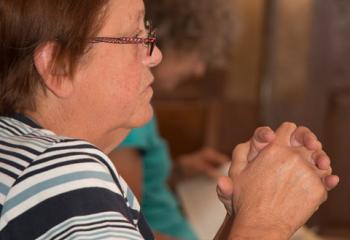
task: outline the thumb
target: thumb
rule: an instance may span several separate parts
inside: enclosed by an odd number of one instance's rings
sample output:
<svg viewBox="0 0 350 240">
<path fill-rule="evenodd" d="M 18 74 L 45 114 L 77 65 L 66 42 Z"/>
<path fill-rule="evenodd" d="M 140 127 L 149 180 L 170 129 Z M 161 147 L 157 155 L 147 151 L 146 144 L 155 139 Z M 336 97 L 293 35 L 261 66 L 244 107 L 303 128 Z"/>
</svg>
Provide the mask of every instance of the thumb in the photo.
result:
<svg viewBox="0 0 350 240">
<path fill-rule="evenodd" d="M 338 184 L 340 180 L 338 176 L 336 175 L 332 175 L 325 177 L 325 180 L 324 180 L 327 190 L 329 191 L 336 187 Z"/>
<path fill-rule="evenodd" d="M 245 142 L 247 143 L 244 143 L 237 145 L 233 151 L 232 157 L 232 161 L 231 166 L 229 172 L 229 176 L 232 178 L 240 174 L 246 167 L 248 163 L 248 155 L 250 148 L 250 142 Z"/>
<path fill-rule="evenodd" d="M 223 176 L 219 178 L 217 184 L 217 193 L 220 200 L 224 205 L 229 215 L 232 216 L 233 210 L 233 200 L 232 202 L 233 196 L 233 184 L 232 180 L 229 177 Z"/>
<path fill-rule="evenodd" d="M 226 196 L 231 197 L 233 194 L 233 183 L 231 179 L 229 177 L 225 176 L 222 176 L 218 178 L 217 184 L 218 194 L 220 194 L 222 196 Z"/>
<path fill-rule="evenodd" d="M 285 121 L 276 131 L 276 137 L 274 141 L 276 143 L 286 146 L 291 146 L 291 137 L 297 128 L 297 127 L 294 123 L 286 122 Z"/>
<path fill-rule="evenodd" d="M 261 128 L 257 128 L 253 136 L 250 141 L 251 144 L 250 149 L 248 156 L 248 161 L 252 161 L 259 153 L 264 148 L 276 138 L 275 134 L 271 128 L 267 127 L 259 127 Z"/>
</svg>

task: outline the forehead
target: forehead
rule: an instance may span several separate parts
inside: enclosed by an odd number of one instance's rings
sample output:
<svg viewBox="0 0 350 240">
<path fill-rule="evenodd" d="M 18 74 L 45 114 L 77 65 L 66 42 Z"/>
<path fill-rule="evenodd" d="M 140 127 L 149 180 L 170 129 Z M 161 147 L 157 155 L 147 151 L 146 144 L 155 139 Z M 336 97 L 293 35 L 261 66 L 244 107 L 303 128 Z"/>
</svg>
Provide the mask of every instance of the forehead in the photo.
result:
<svg viewBox="0 0 350 240">
<path fill-rule="evenodd" d="M 101 31 L 103 33 L 112 33 L 116 31 L 120 33 L 126 32 L 132 30 L 130 29 L 139 25 L 140 21 L 143 21 L 145 11 L 144 6 L 143 0 L 110 0 L 107 8 L 107 12 L 106 21 L 104 26 Z"/>
</svg>

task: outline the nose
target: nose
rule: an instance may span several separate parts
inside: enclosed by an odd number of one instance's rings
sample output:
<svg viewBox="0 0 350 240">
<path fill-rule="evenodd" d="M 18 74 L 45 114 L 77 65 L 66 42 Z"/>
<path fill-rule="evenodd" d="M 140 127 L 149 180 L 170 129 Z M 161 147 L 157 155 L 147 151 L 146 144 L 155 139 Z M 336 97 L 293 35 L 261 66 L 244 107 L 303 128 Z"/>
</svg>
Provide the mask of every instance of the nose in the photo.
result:
<svg viewBox="0 0 350 240">
<path fill-rule="evenodd" d="M 143 61 L 143 64 L 149 67 L 154 67 L 160 64 L 163 58 L 161 50 L 156 46 L 155 45 L 153 52 L 151 56 L 147 56 Z"/>
</svg>

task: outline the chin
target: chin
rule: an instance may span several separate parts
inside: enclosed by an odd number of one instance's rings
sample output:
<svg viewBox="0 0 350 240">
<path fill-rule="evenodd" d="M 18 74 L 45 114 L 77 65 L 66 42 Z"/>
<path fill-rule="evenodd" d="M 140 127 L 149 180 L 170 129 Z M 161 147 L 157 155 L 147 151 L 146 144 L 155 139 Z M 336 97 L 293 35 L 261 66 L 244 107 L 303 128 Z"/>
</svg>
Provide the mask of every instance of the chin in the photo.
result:
<svg viewBox="0 0 350 240">
<path fill-rule="evenodd" d="M 129 122 L 130 124 L 129 128 L 136 128 L 141 127 L 148 123 L 153 117 L 154 112 L 152 107 L 151 104 L 147 104 L 149 105 L 146 108 L 146 109 L 139 110 L 131 117 Z"/>
</svg>

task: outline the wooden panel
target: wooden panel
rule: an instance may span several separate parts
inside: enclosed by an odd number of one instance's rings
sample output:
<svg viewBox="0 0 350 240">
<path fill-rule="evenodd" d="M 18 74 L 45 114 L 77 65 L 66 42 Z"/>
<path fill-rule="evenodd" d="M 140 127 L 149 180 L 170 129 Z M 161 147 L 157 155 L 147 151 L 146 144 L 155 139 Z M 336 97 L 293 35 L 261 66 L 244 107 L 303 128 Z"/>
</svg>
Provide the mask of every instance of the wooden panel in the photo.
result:
<svg viewBox="0 0 350 240">
<path fill-rule="evenodd" d="M 303 119 L 300 117 L 303 105 L 305 100 L 306 90 L 305 86 L 308 80 L 309 72 L 310 31 L 312 24 L 313 0 L 300 0 L 296 1 L 284 0 L 270 0 L 269 33 L 265 63 L 265 70 L 261 85 L 262 120 L 267 124 L 276 127 L 282 122 L 287 120 L 301 123 Z"/>
<path fill-rule="evenodd" d="M 170 94 L 165 92 L 156 91 L 154 103 L 159 120 L 161 132 L 169 141 L 173 156 L 194 150 L 199 147 L 206 146 L 214 147 L 230 155 L 234 145 L 243 141 L 250 137 L 257 124 L 257 105 L 261 67 L 265 37 L 265 20 L 266 0 L 258 1 L 232 0 L 236 22 L 237 39 L 234 44 L 232 65 L 223 70 L 210 70 L 203 79 L 195 79 L 184 83 Z M 229 51 L 232 46 L 227 46 Z"/>
<path fill-rule="evenodd" d="M 350 134 L 350 87 L 348 92 L 336 92 L 331 95 L 328 112 L 327 127 L 325 130 L 327 140 L 326 145 L 327 149 L 333 160 L 332 166 L 335 173 L 339 175 L 341 179 L 341 183 L 335 190 L 330 193 L 329 199 L 323 208 L 322 228 L 346 228 L 350 229 L 350 164 L 349 160 Z"/>
<path fill-rule="evenodd" d="M 158 120 L 161 135 L 168 141 L 172 155 L 175 157 L 181 154 L 188 153 L 199 149 L 204 145 L 207 110 L 205 102 L 197 101 L 182 101 L 178 100 L 176 101 L 158 101 L 155 105 L 155 109 Z"/>
<path fill-rule="evenodd" d="M 328 201 L 316 215 L 311 223 L 320 227 L 322 232 L 337 228 L 350 229 L 350 179 L 348 175 L 350 171 L 350 163 L 348 154 L 350 134 L 350 108 L 349 95 L 350 81 L 350 2 L 345 0 L 328 0 L 320 1 L 302 0 L 298 1 L 278 0 L 271 0 L 274 13 L 270 22 L 272 27 L 269 50 L 267 69 L 263 84 L 263 119 L 270 125 L 277 126 L 282 120 L 291 120 L 309 127 L 317 133 L 334 162 L 334 170 L 342 179 L 341 185 L 331 193 Z"/>
<path fill-rule="evenodd" d="M 233 0 L 234 7 L 237 21 L 238 22 L 237 37 L 233 47 L 233 61 L 230 70 L 230 81 L 227 83 L 223 93 L 226 99 L 233 101 L 236 101 L 254 103 L 258 101 L 259 83 L 261 75 L 261 68 L 263 60 L 265 39 L 266 11 L 266 0 L 253 1 L 241 0 Z"/>
<path fill-rule="evenodd" d="M 304 110 L 305 122 L 314 127 L 316 131 L 324 142 L 325 141 L 324 130 L 326 126 L 325 118 L 327 113 L 330 95 L 337 88 L 350 84 L 350 69 L 349 65 L 350 59 L 350 1 L 340 1 L 326 0 L 324 1 L 316 1 L 312 33 L 311 63 L 310 80 L 307 85 L 307 98 L 305 102 Z M 308 111 L 308 109 L 313 109 L 313 111 Z"/>
<path fill-rule="evenodd" d="M 215 127 L 217 131 L 215 138 L 214 147 L 224 153 L 231 155 L 233 148 L 238 144 L 248 140 L 252 135 L 256 127 L 258 127 L 258 108 L 257 104 L 251 103 L 244 101 L 224 101 L 220 103 L 220 120 L 219 125 L 209 126 L 210 127 Z"/>
<path fill-rule="evenodd" d="M 218 101 L 164 101 L 156 103 L 155 107 L 159 123 L 161 134 L 169 142 L 172 155 L 176 157 L 181 154 L 190 152 L 198 149 L 204 146 L 210 146 L 230 156 L 234 146 L 249 139 L 257 126 L 257 106 L 252 104 L 248 104 L 244 102 Z"/>
<path fill-rule="evenodd" d="M 305 102 L 305 121 L 315 128 L 324 143 L 324 147 L 330 154 L 333 160 L 334 171 L 341 177 L 341 183 L 335 190 L 331 192 L 329 199 L 326 203 L 320 210 L 318 222 L 322 231 L 326 231 L 339 229 L 345 229 L 350 230 L 350 177 L 349 179 L 350 166 L 348 150 L 349 150 L 350 128 L 350 69 L 349 65 L 350 59 L 350 2 L 339 0 L 315 1 L 315 14 L 312 43 L 312 53 L 311 58 L 312 62 L 311 75 L 307 90 L 308 94 L 308 98 Z"/>
</svg>

